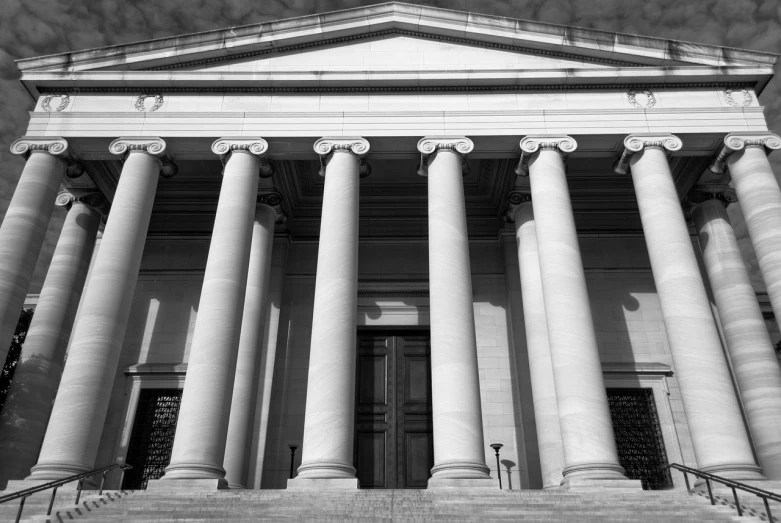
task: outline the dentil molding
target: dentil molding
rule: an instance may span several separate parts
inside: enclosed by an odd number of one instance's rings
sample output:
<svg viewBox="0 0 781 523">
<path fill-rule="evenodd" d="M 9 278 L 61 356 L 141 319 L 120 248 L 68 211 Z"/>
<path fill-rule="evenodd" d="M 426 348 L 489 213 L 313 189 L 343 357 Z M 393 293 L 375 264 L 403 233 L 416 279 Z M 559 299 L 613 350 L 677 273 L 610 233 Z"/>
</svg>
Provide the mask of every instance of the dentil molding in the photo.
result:
<svg viewBox="0 0 781 523">
<path fill-rule="evenodd" d="M 274 169 L 270 162 L 267 154 L 268 148 L 268 143 L 263 139 L 258 137 L 256 138 L 221 138 L 215 141 L 212 145 L 212 151 L 219 156 L 224 167 L 233 152 L 247 153 L 256 156 L 260 161 L 260 166 L 259 175 L 263 178 L 271 177 L 274 173 Z"/>
<path fill-rule="evenodd" d="M 370 149 L 370 145 L 367 139 L 359 137 L 324 137 L 316 141 L 314 145 L 314 151 L 318 154 L 320 161 L 319 176 L 325 176 L 327 164 L 336 152 L 344 152 L 352 154 L 358 158 L 360 163 L 359 170 L 360 177 L 367 177 L 371 172 L 371 168 L 365 158 Z"/>
<path fill-rule="evenodd" d="M 773 133 L 765 131 L 760 131 L 756 132 L 728 133 L 723 140 L 724 145 L 720 152 L 709 167 L 712 172 L 717 174 L 721 174 L 725 172 L 726 167 L 725 163 L 728 156 L 747 147 L 763 147 L 767 153 L 773 150 L 781 149 L 781 137 Z"/>
<path fill-rule="evenodd" d="M 158 137 L 121 137 L 111 142 L 109 146 L 109 151 L 113 154 L 120 156 L 123 163 L 131 152 L 138 152 L 147 154 L 157 159 L 160 165 L 160 175 L 164 178 L 171 178 L 178 172 L 178 168 L 167 151 L 167 146 L 164 140 Z"/>
<path fill-rule="evenodd" d="M 416 173 L 422 176 L 428 176 L 428 167 L 432 156 L 436 155 L 438 151 L 450 151 L 459 155 L 461 159 L 462 175 L 466 176 L 469 172 L 469 168 L 467 162 L 467 156 L 475 148 L 473 143 L 468 137 L 425 137 L 420 140 L 417 145 L 418 150 L 421 154 L 421 160 Z"/>
<path fill-rule="evenodd" d="M 563 157 L 575 151 L 577 147 L 577 143 L 572 137 L 565 135 L 528 135 L 520 141 L 521 155 L 515 170 L 516 174 L 523 176 L 529 175 L 528 166 L 528 162 L 534 154 L 541 150 L 554 150 L 560 153 Z"/>
<path fill-rule="evenodd" d="M 616 163 L 614 167 L 614 171 L 619 174 L 627 174 L 629 171 L 629 161 L 632 156 L 647 147 L 659 148 L 669 153 L 679 151 L 682 147 L 682 143 L 681 139 L 674 135 L 667 133 L 635 133 L 627 136 L 624 140 L 624 149 L 620 158 Z"/>
<path fill-rule="evenodd" d="M 27 160 L 33 152 L 42 152 L 47 153 L 58 158 L 65 164 L 66 168 L 65 172 L 68 177 L 73 178 L 81 176 L 84 172 L 84 167 L 75 157 L 69 147 L 68 143 L 64 138 L 58 137 L 23 137 L 13 142 L 10 149 L 13 154 L 19 155 Z"/>
</svg>

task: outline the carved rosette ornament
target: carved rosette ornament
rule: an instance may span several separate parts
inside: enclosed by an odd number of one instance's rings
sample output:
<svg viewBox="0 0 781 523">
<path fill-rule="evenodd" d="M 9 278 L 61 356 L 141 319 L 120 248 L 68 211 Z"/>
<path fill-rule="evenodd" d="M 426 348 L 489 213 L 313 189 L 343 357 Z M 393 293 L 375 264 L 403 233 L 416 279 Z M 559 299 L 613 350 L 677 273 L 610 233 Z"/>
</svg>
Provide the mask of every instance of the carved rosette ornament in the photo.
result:
<svg viewBox="0 0 781 523">
<path fill-rule="evenodd" d="M 532 156 L 541 150 L 554 150 L 560 153 L 565 161 L 567 155 L 575 151 L 577 147 L 577 143 L 572 137 L 564 135 L 528 135 L 520 141 L 521 155 L 515 170 L 516 174 L 523 176 L 529 176 L 528 163 Z"/>
<path fill-rule="evenodd" d="M 726 166 L 726 160 L 729 155 L 742 150 L 747 147 L 761 147 L 768 153 L 773 150 L 781 149 L 781 137 L 773 133 L 765 131 L 752 132 L 732 133 L 726 135 L 723 142 L 724 146 L 712 163 L 709 168 L 713 173 L 720 174 L 724 173 Z"/>
<path fill-rule="evenodd" d="M 739 89 L 725 89 L 722 94 L 724 102 L 733 107 L 745 107 L 750 106 L 753 100 L 751 92 L 745 88 Z"/>
<path fill-rule="evenodd" d="M 160 175 L 164 178 L 171 178 L 178 172 L 178 168 L 167 151 L 167 145 L 161 138 L 155 137 L 122 137 L 113 141 L 109 146 L 109 151 L 113 154 L 120 156 L 123 164 L 129 154 L 134 153 L 143 153 L 153 157 L 158 160 L 160 167 Z"/>
<path fill-rule="evenodd" d="M 59 137 L 35 138 L 37 137 L 23 137 L 12 143 L 10 149 L 13 154 L 20 155 L 27 160 L 32 153 L 41 152 L 47 153 L 60 159 L 66 166 L 65 174 L 70 178 L 76 178 L 80 176 L 84 173 L 84 167 L 76 158 L 72 153 L 66 140 Z"/>
<path fill-rule="evenodd" d="M 44 96 L 41 103 L 41 107 L 43 111 L 50 112 L 60 112 L 67 108 L 69 104 L 70 100 L 70 96 L 67 94 L 55 94 L 51 93 Z M 52 102 L 56 99 L 57 105 L 53 107 Z"/>
<path fill-rule="evenodd" d="M 630 90 L 627 94 L 627 100 L 629 104 L 636 108 L 645 109 L 654 107 L 657 102 L 656 98 L 653 92 L 649 90 Z"/>
<path fill-rule="evenodd" d="M 421 176 L 427 176 L 429 163 L 436 154 L 440 151 L 449 151 L 457 153 L 461 159 L 462 176 L 466 176 L 469 172 L 467 161 L 468 154 L 475 148 L 473 143 L 468 137 L 427 137 L 420 139 L 417 145 L 418 150 L 421 154 L 421 159 L 416 173 Z"/>
<path fill-rule="evenodd" d="M 137 97 L 134 104 L 135 109 L 140 112 L 153 112 L 159 109 L 163 105 L 164 99 L 162 94 L 142 94 Z M 153 98 L 151 105 L 147 105 L 147 98 Z"/>
<path fill-rule="evenodd" d="M 267 154 L 268 148 L 268 144 L 263 138 L 222 138 L 215 141 L 212 145 L 212 151 L 219 156 L 224 167 L 232 153 L 242 153 L 251 154 L 257 157 L 260 161 L 259 177 L 266 178 L 273 176 L 274 169 L 270 162 Z"/>
<path fill-rule="evenodd" d="M 68 209 L 76 202 L 80 202 L 96 209 L 103 217 L 107 216 L 110 209 L 110 204 L 106 198 L 99 192 L 94 192 L 78 195 L 78 196 L 66 191 L 62 191 L 57 196 L 55 203 L 58 206 Z"/>
<path fill-rule="evenodd" d="M 620 158 L 614 166 L 614 171 L 619 174 L 627 174 L 629 171 L 629 161 L 632 156 L 647 147 L 659 148 L 669 153 L 679 151 L 682 147 L 682 141 L 677 136 L 670 134 L 648 133 L 638 133 L 628 135 L 624 140 L 624 149 Z"/>
<path fill-rule="evenodd" d="M 371 168 L 365 158 L 369 151 L 370 145 L 366 139 L 359 137 L 343 137 L 332 138 L 324 137 L 316 141 L 314 145 L 315 152 L 319 155 L 320 161 L 319 176 L 325 176 L 327 164 L 335 153 L 340 152 L 350 153 L 356 156 L 360 160 L 359 174 L 362 179 L 371 173 Z"/>
<path fill-rule="evenodd" d="M 509 207 L 505 217 L 505 221 L 510 222 L 514 222 L 514 214 L 519 206 L 525 203 L 531 202 L 531 195 L 529 192 L 514 190 L 508 194 Z"/>
</svg>

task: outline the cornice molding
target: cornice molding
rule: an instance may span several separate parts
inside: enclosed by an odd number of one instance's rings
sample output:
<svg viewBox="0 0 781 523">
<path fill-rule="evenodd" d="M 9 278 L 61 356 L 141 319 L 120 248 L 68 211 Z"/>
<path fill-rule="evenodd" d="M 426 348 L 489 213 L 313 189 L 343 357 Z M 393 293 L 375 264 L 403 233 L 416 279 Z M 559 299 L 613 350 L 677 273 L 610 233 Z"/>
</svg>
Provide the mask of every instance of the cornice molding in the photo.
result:
<svg viewBox="0 0 781 523">
<path fill-rule="evenodd" d="M 70 148 L 68 143 L 64 138 L 58 137 L 48 137 L 44 138 L 34 137 L 22 137 L 12 143 L 10 149 L 13 154 L 22 156 L 26 161 L 32 153 L 47 153 L 61 160 L 65 166 L 65 174 L 70 178 L 76 178 L 80 176 L 84 173 L 84 167 L 77 159 Z"/>
<path fill-rule="evenodd" d="M 627 136 L 624 140 L 624 149 L 619 159 L 614 166 L 614 171 L 618 174 L 626 175 L 629 171 L 629 162 L 632 156 L 647 147 L 659 148 L 669 153 L 679 151 L 683 145 L 681 139 L 674 135 L 667 133 L 635 133 Z"/>
<path fill-rule="evenodd" d="M 720 174 L 724 173 L 726 168 L 726 160 L 729 155 L 742 150 L 748 147 L 762 147 L 767 154 L 773 150 L 781 149 L 781 137 L 774 133 L 766 131 L 751 132 L 731 133 L 726 135 L 723 141 L 724 145 L 712 163 L 709 168 L 713 173 Z"/>
<path fill-rule="evenodd" d="M 156 159 L 160 166 L 160 175 L 164 178 L 171 178 L 177 173 L 178 168 L 167 151 L 167 146 L 165 141 L 158 137 L 120 137 L 111 142 L 109 146 L 109 151 L 113 154 L 120 156 L 123 163 L 131 153 L 139 153 L 146 154 Z"/>
<path fill-rule="evenodd" d="M 532 156 L 541 150 L 554 150 L 558 152 L 565 158 L 569 154 L 575 151 L 577 147 L 577 143 L 572 137 L 565 135 L 528 135 L 520 141 L 521 154 L 515 173 L 521 176 L 529 176 L 528 163 Z"/>
<path fill-rule="evenodd" d="M 274 168 L 270 163 L 267 155 L 268 149 L 268 143 L 263 139 L 259 137 L 253 138 L 234 138 L 229 137 L 216 140 L 211 146 L 212 152 L 218 155 L 224 167 L 227 163 L 232 154 L 237 153 L 251 154 L 260 160 L 259 177 L 266 178 L 273 176 Z"/>
<path fill-rule="evenodd" d="M 359 171 L 360 177 L 367 177 L 371 172 L 371 167 L 365 160 L 370 148 L 370 143 L 366 139 L 359 137 L 325 137 L 317 140 L 313 146 L 314 150 L 318 155 L 320 160 L 320 167 L 318 175 L 325 177 L 327 164 L 336 152 L 341 152 L 355 155 L 359 160 Z"/>
<path fill-rule="evenodd" d="M 466 176 L 469 172 L 469 168 L 467 162 L 467 156 L 474 148 L 474 143 L 468 137 L 447 137 L 427 136 L 418 141 L 417 148 L 421 155 L 421 159 L 417 171 L 420 176 L 428 176 L 428 167 L 432 156 L 437 154 L 440 151 L 446 151 L 453 152 L 459 155 L 461 159 L 462 175 Z"/>
</svg>

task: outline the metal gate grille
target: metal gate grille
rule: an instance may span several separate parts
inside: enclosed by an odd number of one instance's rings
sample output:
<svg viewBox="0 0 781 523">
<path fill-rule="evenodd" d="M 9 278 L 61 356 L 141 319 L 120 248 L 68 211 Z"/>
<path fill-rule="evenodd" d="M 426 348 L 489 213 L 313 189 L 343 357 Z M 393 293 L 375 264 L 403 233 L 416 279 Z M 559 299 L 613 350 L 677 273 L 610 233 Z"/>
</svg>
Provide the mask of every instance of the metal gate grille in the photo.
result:
<svg viewBox="0 0 781 523">
<path fill-rule="evenodd" d="M 626 470 L 627 476 L 631 479 L 640 479 L 644 489 L 657 490 L 673 487 L 669 470 L 659 470 L 668 463 L 666 453 L 653 395 L 652 389 L 613 388 L 607 389 L 608 401 L 617 447 L 620 465 Z"/>
<path fill-rule="evenodd" d="M 126 473 L 122 488 L 132 490 L 145 489 L 149 480 L 162 477 L 165 467 L 169 465 L 182 394 L 181 389 L 142 389 L 140 394 L 126 460 L 133 468 Z"/>
</svg>

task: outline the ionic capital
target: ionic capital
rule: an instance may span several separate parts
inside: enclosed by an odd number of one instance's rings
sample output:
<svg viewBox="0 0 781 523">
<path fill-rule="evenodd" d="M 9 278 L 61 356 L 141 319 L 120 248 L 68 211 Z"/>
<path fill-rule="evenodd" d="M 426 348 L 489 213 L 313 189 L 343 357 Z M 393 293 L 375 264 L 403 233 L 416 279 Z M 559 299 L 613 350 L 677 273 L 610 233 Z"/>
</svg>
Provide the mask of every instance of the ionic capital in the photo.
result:
<svg viewBox="0 0 781 523">
<path fill-rule="evenodd" d="M 335 153 L 343 153 L 352 154 L 358 158 L 360 163 L 359 170 L 360 177 L 367 177 L 371 172 L 371 168 L 365 158 L 369 151 L 370 147 L 368 140 L 360 137 L 324 137 L 316 141 L 314 145 L 314 151 L 318 154 L 320 161 L 320 165 L 319 176 L 325 176 L 326 170 L 326 166 Z"/>
<path fill-rule="evenodd" d="M 240 153 L 251 154 L 257 157 L 260 161 L 260 165 L 259 176 L 265 178 L 272 176 L 274 172 L 273 166 L 270 164 L 267 153 L 268 149 L 268 144 L 263 138 L 221 138 L 215 141 L 212 145 L 212 151 L 219 156 L 224 167 L 232 153 Z"/>
<path fill-rule="evenodd" d="M 559 152 L 564 158 L 570 153 L 574 152 L 577 147 L 577 143 L 572 137 L 565 135 L 528 135 L 520 141 L 521 155 L 515 170 L 516 174 L 523 176 L 529 175 L 528 167 L 528 163 L 533 155 L 542 150 L 553 150 Z"/>
<path fill-rule="evenodd" d="M 160 175 L 164 178 L 171 178 L 178 172 L 178 168 L 167 151 L 167 145 L 163 139 L 156 137 L 121 137 L 111 142 L 109 146 L 109 151 L 113 154 L 119 155 L 123 163 L 131 153 L 139 153 L 146 154 L 154 158 L 158 161 L 160 168 Z"/>
<path fill-rule="evenodd" d="M 436 155 L 438 151 L 448 151 L 456 153 L 460 156 L 461 160 L 462 172 L 464 176 L 468 174 L 469 170 L 467 162 L 467 155 L 475 148 L 473 143 L 468 137 L 425 137 L 418 141 L 417 147 L 421 155 L 421 159 L 418 169 L 417 174 L 424 176 L 428 176 L 428 166 L 432 156 Z"/>
<path fill-rule="evenodd" d="M 725 173 L 726 165 L 726 160 L 728 156 L 735 152 L 741 151 L 747 147 L 762 147 L 767 154 L 773 150 L 781 149 L 781 137 L 773 133 L 764 131 L 753 132 L 731 133 L 726 135 L 723 141 L 724 145 L 720 152 L 709 167 L 711 171 L 717 174 Z"/>
<path fill-rule="evenodd" d="M 107 217 L 110 207 L 110 202 L 99 192 L 91 192 L 78 195 L 75 195 L 67 191 L 61 191 L 57 196 L 55 202 L 56 206 L 64 207 L 69 210 L 74 202 L 79 202 L 94 208 L 104 217 Z"/>
<path fill-rule="evenodd" d="M 624 149 L 620 158 L 614 166 L 614 171 L 618 174 L 627 174 L 629 171 L 629 162 L 632 156 L 646 148 L 656 148 L 667 152 L 668 154 L 682 149 L 682 143 L 681 139 L 674 135 L 667 133 L 635 133 L 627 136 L 624 140 Z"/>
<path fill-rule="evenodd" d="M 509 205 L 505 220 L 509 222 L 514 222 L 515 218 L 514 217 L 516 210 L 524 204 L 532 202 L 531 194 L 527 191 L 514 190 L 509 193 L 508 197 Z"/>
<path fill-rule="evenodd" d="M 10 149 L 13 154 L 20 155 L 27 160 L 33 152 L 42 152 L 47 153 L 61 160 L 64 164 L 66 168 L 65 173 L 69 178 L 75 178 L 81 176 L 84 172 L 84 167 L 76 158 L 69 147 L 68 143 L 64 138 L 56 137 L 23 137 L 12 143 Z"/>
</svg>

